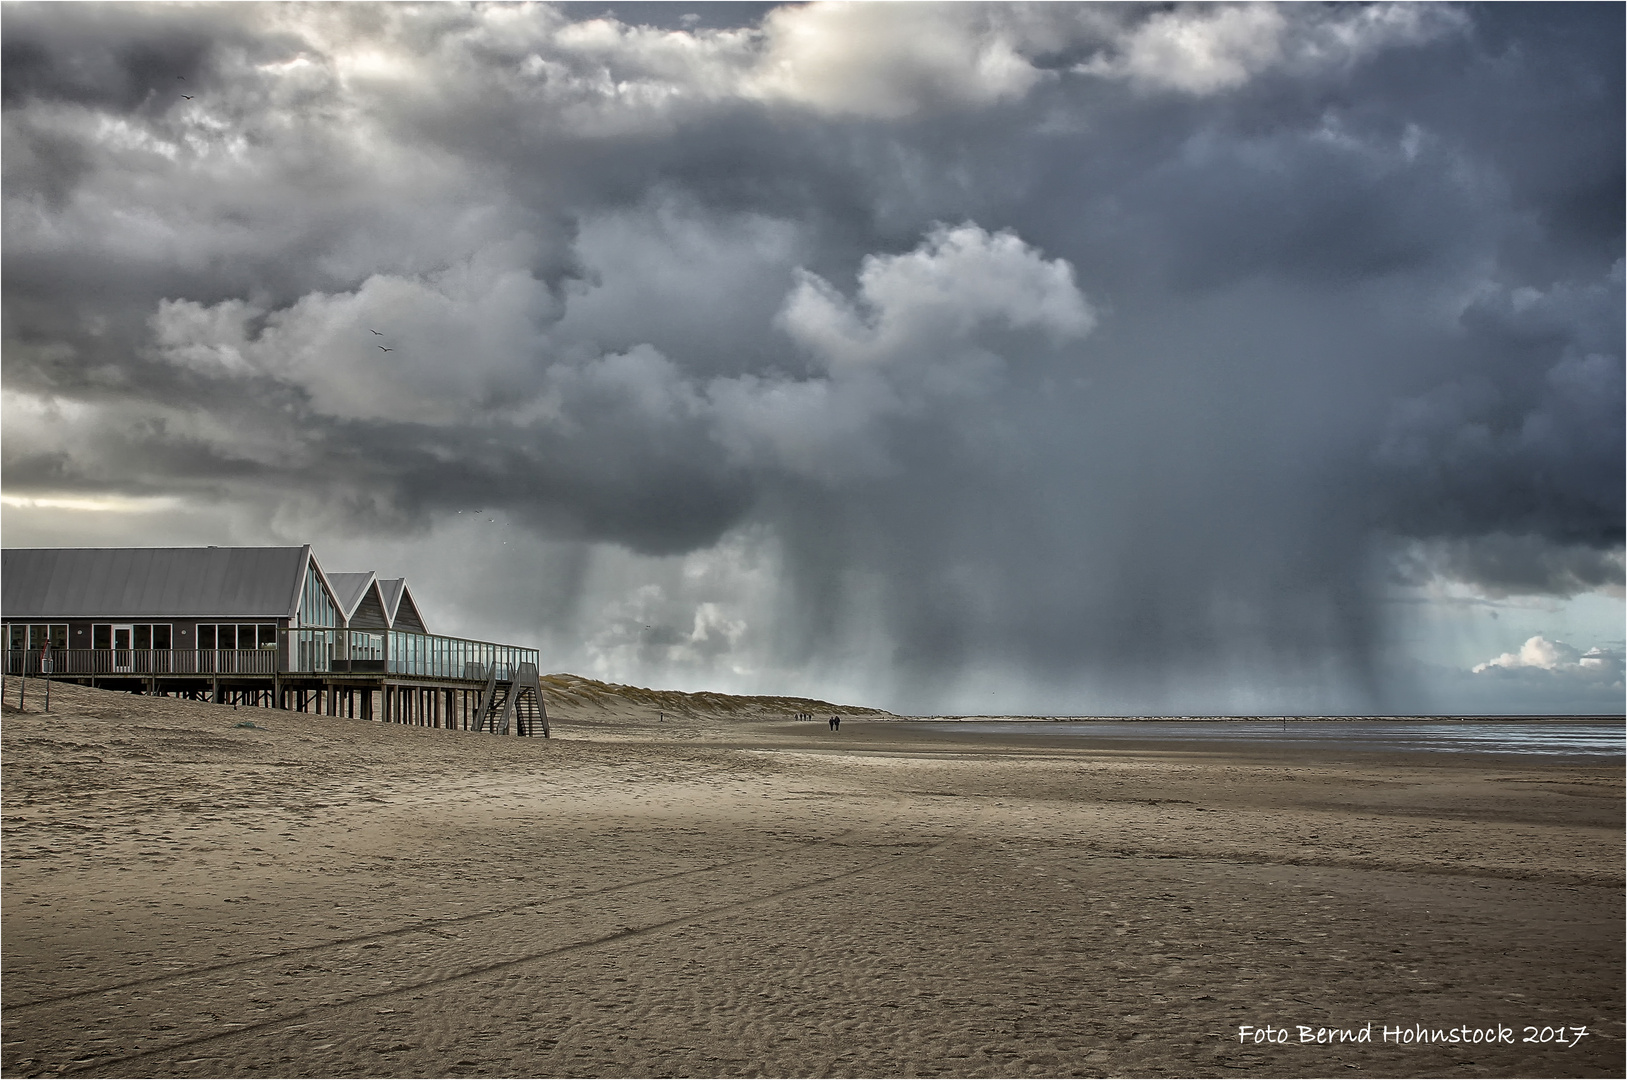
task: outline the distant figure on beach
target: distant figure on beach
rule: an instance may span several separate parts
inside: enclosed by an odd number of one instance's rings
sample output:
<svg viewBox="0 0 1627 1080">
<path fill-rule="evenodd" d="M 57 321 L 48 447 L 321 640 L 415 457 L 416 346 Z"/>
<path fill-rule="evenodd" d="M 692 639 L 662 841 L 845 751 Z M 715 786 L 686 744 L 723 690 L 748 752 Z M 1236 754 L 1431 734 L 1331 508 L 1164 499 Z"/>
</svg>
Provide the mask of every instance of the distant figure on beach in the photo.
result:
<svg viewBox="0 0 1627 1080">
<path fill-rule="evenodd" d="M 839 715 L 832 715 L 829 722 L 832 731 L 839 731 L 840 719 Z"/>
</svg>

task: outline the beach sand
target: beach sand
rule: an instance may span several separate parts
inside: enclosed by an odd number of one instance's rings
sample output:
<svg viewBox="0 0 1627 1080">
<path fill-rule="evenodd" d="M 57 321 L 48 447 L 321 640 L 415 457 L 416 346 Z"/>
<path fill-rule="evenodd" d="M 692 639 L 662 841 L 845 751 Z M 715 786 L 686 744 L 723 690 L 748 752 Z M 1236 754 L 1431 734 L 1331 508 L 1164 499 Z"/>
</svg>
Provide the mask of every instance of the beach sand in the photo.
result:
<svg viewBox="0 0 1627 1080">
<path fill-rule="evenodd" d="M 552 706 L 556 739 L 526 740 L 55 687 L 47 717 L 31 681 L 25 715 L 8 678 L 3 738 L 3 1074 L 9 1076 L 1068 1076 L 1620 1076 L 1623 1070 L 1623 775 L 1620 763 L 1203 746 L 1177 752 L 1155 744 L 1092 751 L 1073 740 L 924 733 L 880 720 L 746 721 L 683 715 L 658 725 L 641 705 Z M 1383 1029 L 1507 1029 L 1512 1044 L 1396 1044 Z M 1299 1027 L 1370 1030 L 1371 1043 L 1301 1043 Z M 1288 1027 L 1286 1043 L 1239 1041 L 1239 1025 Z M 1524 1041 L 1562 1027 L 1566 1044 Z"/>
</svg>

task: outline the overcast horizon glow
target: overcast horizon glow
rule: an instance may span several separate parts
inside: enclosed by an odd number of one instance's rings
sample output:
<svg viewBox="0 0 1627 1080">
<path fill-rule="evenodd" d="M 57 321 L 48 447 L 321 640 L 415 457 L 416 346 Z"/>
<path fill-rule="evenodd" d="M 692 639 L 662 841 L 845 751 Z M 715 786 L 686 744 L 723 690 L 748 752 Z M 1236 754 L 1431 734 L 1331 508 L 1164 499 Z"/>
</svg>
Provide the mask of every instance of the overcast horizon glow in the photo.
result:
<svg viewBox="0 0 1627 1080">
<path fill-rule="evenodd" d="M 9 546 L 312 544 L 325 568 L 408 576 L 432 630 L 538 646 L 549 670 L 678 689 L 797 694 L 916 713 L 1619 713 L 1623 711 L 1623 12 L 1621 6 L 908 4 L 220 5 L 0 5 L 4 119 L 3 542 Z"/>
</svg>

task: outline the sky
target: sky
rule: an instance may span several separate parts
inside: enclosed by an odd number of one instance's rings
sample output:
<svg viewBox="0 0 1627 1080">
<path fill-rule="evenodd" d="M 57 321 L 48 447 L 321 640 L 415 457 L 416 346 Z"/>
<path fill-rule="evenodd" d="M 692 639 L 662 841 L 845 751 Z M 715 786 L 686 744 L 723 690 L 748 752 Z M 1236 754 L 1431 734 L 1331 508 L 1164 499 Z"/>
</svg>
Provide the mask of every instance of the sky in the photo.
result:
<svg viewBox="0 0 1627 1080">
<path fill-rule="evenodd" d="M 525 4 L 9 4 L 0 7 L 4 201 L 0 541 L 9 546 L 312 544 L 324 568 L 407 575 L 432 630 L 541 648 L 544 668 L 641 686 L 805 695 L 920 714 L 1622 713 L 1623 709 L 1623 9 L 1621 5 Z"/>
</svg>

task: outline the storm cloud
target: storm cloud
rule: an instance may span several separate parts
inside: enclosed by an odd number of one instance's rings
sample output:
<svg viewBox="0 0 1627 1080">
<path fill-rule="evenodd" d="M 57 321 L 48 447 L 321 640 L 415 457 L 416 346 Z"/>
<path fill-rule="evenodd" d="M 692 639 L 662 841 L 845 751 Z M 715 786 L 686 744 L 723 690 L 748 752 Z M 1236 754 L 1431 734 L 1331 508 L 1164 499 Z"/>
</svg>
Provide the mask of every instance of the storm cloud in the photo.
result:
<svg viewBox="0 0 1627 1080">
<path fill-rule="evenodd" d="M 77 543 L 75 517 L 38 517 L 42 507 L 102 506 L 95 542 L 303 542 L 409 576 L 448 630 L 540 640 L 555 666 L 625 681 L 858 695 L 904 709 L 1380 709 L 1392 687 L 1384 656 L 1391 591 L 1445 582 L 1485 596 L 1620 593 L 1623 577 L 1622 13 L 1620 7 L 929 5 L 23 5 L 4 5 L 4 466 L 9 542 Z"/>
</svg>

